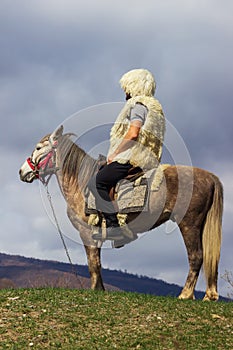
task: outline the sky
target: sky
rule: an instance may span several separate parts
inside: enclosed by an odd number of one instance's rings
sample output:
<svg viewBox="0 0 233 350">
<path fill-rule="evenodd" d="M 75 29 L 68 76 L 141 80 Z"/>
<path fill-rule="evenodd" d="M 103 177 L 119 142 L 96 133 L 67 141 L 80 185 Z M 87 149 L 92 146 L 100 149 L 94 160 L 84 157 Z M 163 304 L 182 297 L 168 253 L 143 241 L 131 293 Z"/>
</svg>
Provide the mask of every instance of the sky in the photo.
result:
<svg viewBox="0 0 233 350">
<path fill-rule="evenodd" d="M 63 123 L 68 128 L 75 124 L 76 132 L 84 149 L 88 146 L 91 125 L 86 122 L 86 108 L 94 115 L 93 125 L 106 123 L 105 114 L 109 124 L 115 120 L 119 106 L 124 100 L 124 95 L 118 83 L 121 76 L 132 68 L 148 68 L 154 75 L 157 83 L 156 96 L 161 103 L 169 126 L 165 141 L 169 145 L 170 129 L 174 130 L 183 143 L 187 158 L 193 166 L 201 167 L 215 173 L 223 183 L 224 189 L 223 239 L 220 266 L 220 276 L 227 270 L 233 271 L 232 247 L 233 185 L 232 180 L 233 116 L 233 72 L 232 68 L 233 56 L 233 4 L 231 0 L 176 0 L 112 1 L 49 0 L 45 1 L 33 0 L 0 0 L 0 118 L 1 122 L 0 135 L 1 186 L 0 192 L 1 253 L 18 254 L 30 257 L 68 261 L 56 231 L 44 191 L 38 183 L 26 184 L 19 180 L 18 171 L 24 161 L 31 153 L 37 141 Z M 120 250 L 103 249 L 102 259 L 103 267 L 123 270 L 164 280 L 171 283 L 184 284 L 188 268 L 186 253 L 180 233 L 176 229 L 171 232 L 162 226 Z M 84 250 L 66 216 L 65 203 L 53 178 L 51 187 L 59 221 L 65 234 L 72 259 L 75 263 L 87 264 Z M 219 292 L 224 295 L 228 292 L 227 284 L 219 277 Z M 202 274 L 196 287 L 202 290 L 206 287 Z M 95 135 L 97 143 L 103 141 L 98 139 L 98 131 Z M 94 140 L 90 137 L 91 147 Z M 176 153 L 175 144 L 172 152 Z"/>
</svg>

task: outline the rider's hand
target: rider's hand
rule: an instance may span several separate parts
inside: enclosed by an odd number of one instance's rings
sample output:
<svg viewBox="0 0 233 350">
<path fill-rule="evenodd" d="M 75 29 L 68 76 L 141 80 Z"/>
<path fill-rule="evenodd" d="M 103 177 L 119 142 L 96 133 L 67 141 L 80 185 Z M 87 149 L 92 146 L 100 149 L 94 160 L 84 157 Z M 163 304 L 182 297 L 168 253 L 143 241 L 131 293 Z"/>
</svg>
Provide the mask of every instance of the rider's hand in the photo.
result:
<svg viewBox="0 0 233 350">
<path fill-rule="evenodd" d="M 108 164 L 112 163 L 114 159 L 116 156 L 116 154 L 112 154 L 108 156 L 107 163 Z"/>
</svg>

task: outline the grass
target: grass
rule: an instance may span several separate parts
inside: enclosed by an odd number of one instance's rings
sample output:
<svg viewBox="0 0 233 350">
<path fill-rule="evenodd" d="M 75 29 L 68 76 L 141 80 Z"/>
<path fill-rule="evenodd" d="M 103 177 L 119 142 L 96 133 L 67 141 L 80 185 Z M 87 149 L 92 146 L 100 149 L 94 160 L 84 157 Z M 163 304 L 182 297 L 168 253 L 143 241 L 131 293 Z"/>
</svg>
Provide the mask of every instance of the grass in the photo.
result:
<svg viewBox="0 0 233 350">
<path fill-rule="evenodd" d="M 52 289 L 12 289 L 0 291 L 0 349 L 89 349 L 111 350 L 116 349 L 159 349 L 163 350 L 170 349 L 198 350 L 203 349 L 233 349 L 233 303 L 190 301 L 181 301 L 173 298 L 161 297 L 133 293 L 115 292 L 97 292 L 84 290 Z"/>
</svg>

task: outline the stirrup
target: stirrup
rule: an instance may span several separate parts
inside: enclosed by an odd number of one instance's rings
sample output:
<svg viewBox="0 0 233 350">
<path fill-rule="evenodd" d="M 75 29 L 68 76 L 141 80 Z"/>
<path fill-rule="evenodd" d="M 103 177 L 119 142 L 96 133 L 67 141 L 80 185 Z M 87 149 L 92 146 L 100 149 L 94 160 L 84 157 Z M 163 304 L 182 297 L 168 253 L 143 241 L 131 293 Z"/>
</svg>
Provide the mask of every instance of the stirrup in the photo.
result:
<svg viewBox="0 0 233 350">
<path fill-rule="evenodd" d="M 132 242 L 138 238 L 137 234 L 133 235 L 133 237 L 129 237 L 124 235 L 125 236 L 121 239 L 115 240 L 112 241 L 112 248 L 121 248 L 125 246 L 127 244 Z"/>
<path fill-rule="evenodd" d="M 102 230 L 98 230 L 100 231 L 93 234 L 92 233 L 92 238 L 95 240 L 99 240 L 103 241 L 108 240 L 120 240 L 124 239 L 124 236 L 121 231 L 121 227 L 119 226 L 116 227 L 112 227 L 104 228 L 102 226 Z"/>
</svg>

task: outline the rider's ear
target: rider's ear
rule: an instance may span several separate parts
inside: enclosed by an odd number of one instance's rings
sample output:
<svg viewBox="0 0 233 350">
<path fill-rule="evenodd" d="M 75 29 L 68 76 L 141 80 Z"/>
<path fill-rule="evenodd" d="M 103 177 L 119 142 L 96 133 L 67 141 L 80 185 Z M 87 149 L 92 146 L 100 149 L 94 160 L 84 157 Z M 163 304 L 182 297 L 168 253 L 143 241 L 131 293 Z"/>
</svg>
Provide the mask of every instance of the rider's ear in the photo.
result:
<svg viewBox="0 0 233 350">
<path fill-rule="evenodd" d="M 61 137 L 63 133 L 63 125 L 62 125 L 56 129 L 51 135 L 50 138 L 50 140 L 53 144 L 53 142 L 58 140 L 60 136 Z"/>
</svg>

